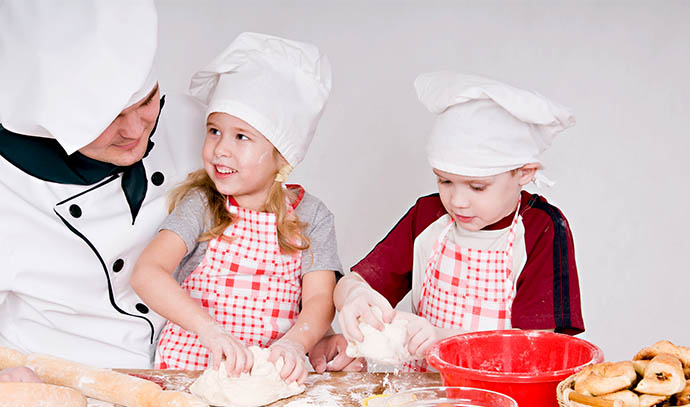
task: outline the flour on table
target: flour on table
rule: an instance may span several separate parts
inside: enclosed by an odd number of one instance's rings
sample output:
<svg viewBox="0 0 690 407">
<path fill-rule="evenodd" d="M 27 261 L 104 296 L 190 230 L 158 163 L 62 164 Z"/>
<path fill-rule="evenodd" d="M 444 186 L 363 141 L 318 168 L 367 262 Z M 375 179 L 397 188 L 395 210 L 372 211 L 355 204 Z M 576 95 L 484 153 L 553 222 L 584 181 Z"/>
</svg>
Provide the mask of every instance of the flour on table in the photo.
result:
<svg viewBox="0 0 690 407">
<path fill-rule="evenodd" d="M 382 332 L 364 322 L 359 322 L 359 328 L 365 338 L 362 342 L 354 341 L 348 341 L 346 353 L 349 357 L 365 357 L 383 363 L 391 365 L 398 365 L 409 360 L 413 359 L 406 346 L 408 337 L 407 330 L 407 325 L 408 321 L 401 319 L 395 319 L 389 324 L 384 322 L 384 328 Z M 373 308 L 379 319 L 381 316 L 381 311 L 377 308 Z"/>
<path fill-rule="evenodd" d="M 225 367 L 225 362 L 221 362 L 219 370 L 207 369 L 190 387 L 190 391 L 200 397 L 213 406 L 234 407 L 255 407 L 267 405 L 275 401 L 304 392 L 305 387 L 294 382 L 288 385 L 280 377 L 280 371 L 284 365 L 281 357 L 275 364 L 268 361 L 270 350 L 250 345 L 249 350 L 253 353 L 254 363 L 250 373 L 243 373 L 238 377 L 228 377 Z"/>
<path fill-rule="evenodd" d="M 87 398 L 87 407 L 120 407 L 108 402 L 90 398 Z"/>
</svg>

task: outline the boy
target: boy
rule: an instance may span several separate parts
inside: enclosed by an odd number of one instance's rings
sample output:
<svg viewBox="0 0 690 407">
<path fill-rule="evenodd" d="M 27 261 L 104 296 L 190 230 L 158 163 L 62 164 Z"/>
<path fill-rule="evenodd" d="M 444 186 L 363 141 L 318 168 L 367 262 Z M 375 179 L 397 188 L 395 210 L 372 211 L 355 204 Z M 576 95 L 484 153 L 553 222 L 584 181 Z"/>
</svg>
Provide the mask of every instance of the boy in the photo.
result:
<svg viewBox="0 0 690 407">
<path fill-rule="evenodd" d="M 437 116 L 428 145 L 428 157 L 438 182 L 439 193 L 420 198 L 383 240 L 338 283 L 334 298 L 344 336 L 349 339 L 363 340 L 357 324 L 362 321 L 379 328 L 396 318 L 408 319 L 408 350 L 422 359 L 432 344 L 439 339 L 464 332 L 500 329 L 543 329 L 572 334 L 584 331 L 580 308 L 579 290 L 572 237 L 567 221 L 560 211 L 542 197 L 521 190 L 530 181 L 544 181 L 539 156 L 550 145 L 555 134 L 574 124 L 574 117 L 569 110 L 537 94 L 482 77 L 450 72 L 436 72 L 418 76 L 415 85 L 420 101 Z M 411 289 L 413 313 L 394 312 L 393 308 Z M 425 362 L 405 365 L 410 370 L 425 371 Z M 373 314 L 372 307 L 381 308 L 383 322 Z"/>
</svg>

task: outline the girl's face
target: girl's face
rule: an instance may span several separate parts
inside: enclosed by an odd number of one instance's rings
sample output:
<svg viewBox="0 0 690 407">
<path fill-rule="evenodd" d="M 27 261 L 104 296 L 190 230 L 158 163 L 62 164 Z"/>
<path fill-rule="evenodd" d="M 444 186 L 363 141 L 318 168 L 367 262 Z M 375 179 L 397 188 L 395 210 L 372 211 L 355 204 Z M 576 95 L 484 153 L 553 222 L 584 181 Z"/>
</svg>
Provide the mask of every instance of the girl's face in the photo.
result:
<svg viewBox="0 0 690 407">
<path fill-rule="evenodd" d="M 530 182 L 539 165 L 528 164 L 522 168 L 487 177 L 476 177 L 464 176 L 446 172 L 437 169 L 433 170 L 437 177 L 439 193 L 443 205 L 446 210 L 460 227 L 469 231 L 478 231 L 499 221 L 516 210 L 518 199 L 523 186 Z"/>
<path fill-rule="evenodd" d="M 205 169 L 211 179 L 220 193 L 233 196 L 240 206 L 246 208 L 254 210 L 262 210 L 280 164 L 274 157 L 274 147 L 262 134 L 247 123 L 237 117 L 224 113 L 214 112 L 208 116 L 206 136 L 202 152 Z"/>
</svg>

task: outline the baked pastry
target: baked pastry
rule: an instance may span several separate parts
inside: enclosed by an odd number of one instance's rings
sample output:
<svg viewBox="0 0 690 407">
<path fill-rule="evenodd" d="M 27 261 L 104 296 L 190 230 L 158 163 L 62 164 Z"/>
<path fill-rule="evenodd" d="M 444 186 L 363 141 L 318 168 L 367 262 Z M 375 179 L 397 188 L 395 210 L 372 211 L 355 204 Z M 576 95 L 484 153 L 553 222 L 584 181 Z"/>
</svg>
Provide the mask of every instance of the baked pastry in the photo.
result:
<svg viewBox="0 0 690 407">
<path fill-rule="evenodd" d="M 640 405 L 639 396 L 633 392 L 629 390 L 623 390 L 617 392 L 600 396 L 602 399 L 609 400 L 617 400 L 621 401 L 624 407 L 639 407 Z"/>
<path fill-rule="evenodd" d="M 663 353 L 654 357 L 649 363 L 645 370 L 645 374 L 643 378 L 638 384 L 635 389 L 639 393 L 668 396 L 681 392 L 686 387 L 686 382 L 680 360 L 676 357 L 672 355 Z"/>
<path fill-rule="evenodd" d="M 644 348 L 637 353 L 633 358 L 633 360 L 648 360 L 662 353 L 670 354 L 677 357 L 681 361 L 686 379 L 690 379 L 690 348 L 682 346 L 678 346 L 669 341 L 663 340 L 656 343 L 650 347 Z"/>
<path fill-rule="evenodd" d="M 669 399 L 669 397 L 656 395 L 643 394 L 639 397 L 640 403 L 640 407 L 654 407 L 658 405 L 661 406 L 663 402 Z"/>
<path fill-rule="evenodd" d="M 612 393 L 629 388 L 638 377 L 631 361 L 624 361 L 615 363 L 609 362 L 593 365 L 589 365 L 578 374 L 575 379 L 575 392 L 585 395 L 591 395 L 595 396 Z"/>
</svg>

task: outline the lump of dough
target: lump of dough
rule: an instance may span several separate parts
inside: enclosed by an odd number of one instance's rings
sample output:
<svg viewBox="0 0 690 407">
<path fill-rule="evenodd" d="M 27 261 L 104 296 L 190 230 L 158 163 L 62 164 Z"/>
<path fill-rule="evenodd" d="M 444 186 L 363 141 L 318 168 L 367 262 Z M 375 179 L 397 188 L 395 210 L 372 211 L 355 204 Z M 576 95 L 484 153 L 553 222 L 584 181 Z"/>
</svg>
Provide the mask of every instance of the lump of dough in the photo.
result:
<svg viewBox="0 0 690 407">
<path fill-rule="evenodd" d="M 280 377 L 280 371 L 284 365 L 281 357 L 275 364 L 268 361 L 270 349 L 262 349 L 256 346 L 251 346 L 247 348 L 253 353 L 254 363 L 249 374 L 243 373 L 238 377 L 228 377 L 224 361 L 218 370 L 208 368 L 190 387 L 191 392 L 213 406 L 234 407 L 255 407 L 267 405 L 275 401 L 304 392 L 305 387 L 294 382 L 287 384 Z"/>
<path fill-rule="evenodd" d="M 384 328 L 382 332 L 378 330 L 366 323 L 362 322 L 359 323 L 359 328 L 364 337 L 363 342 L 352 341 L 348 341 L 346 353 L 349 357 L 365 357 L 385 364 L 394 365 L 398 365 L 413 359 L 407 348 L 407 341 L 408 337 L 407 330 L 407 320 L 399 319 L 394 319 L 390 324 L 384 323 Z"/>
</svg>

